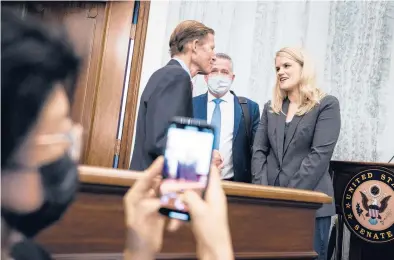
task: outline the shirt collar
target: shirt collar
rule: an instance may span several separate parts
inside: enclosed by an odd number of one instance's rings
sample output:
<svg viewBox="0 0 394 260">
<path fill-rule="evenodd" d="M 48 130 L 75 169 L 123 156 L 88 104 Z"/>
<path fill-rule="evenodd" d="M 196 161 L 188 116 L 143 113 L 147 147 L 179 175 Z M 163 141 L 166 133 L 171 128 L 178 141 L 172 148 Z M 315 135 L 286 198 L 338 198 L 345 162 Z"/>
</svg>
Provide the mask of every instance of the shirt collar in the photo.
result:
<svg viewBox="0 0 394 260">
<path fill-rule="evenodd" d="M 181 67 L 189 74 L 190 78 L 192 78 L 191 75 L 189 68 L 188 68 L 184 62 L 185 61 L 183 61 L 180 59 L 175 57 L 171 59 L 175 60 L 180 63 Z"/>
<path fill-rule="evenodd" d="M 226 102 L 228 103 L 229 102 L 233 99 L 233 96 L 229 90 L 225 95 L 220 98 L 221 99 Z M 212 101 L 217 98 L 214 96 L 208 91 L 208 102 L 212 102 Z"/>
</svg>

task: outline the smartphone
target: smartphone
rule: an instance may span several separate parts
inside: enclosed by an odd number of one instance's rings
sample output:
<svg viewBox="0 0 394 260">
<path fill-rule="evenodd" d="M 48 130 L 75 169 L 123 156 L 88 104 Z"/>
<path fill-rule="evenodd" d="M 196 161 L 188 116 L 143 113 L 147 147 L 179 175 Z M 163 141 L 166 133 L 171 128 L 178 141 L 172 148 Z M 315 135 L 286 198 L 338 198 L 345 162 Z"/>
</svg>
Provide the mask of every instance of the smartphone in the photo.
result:
<svg viewBox="0 0 394 260">
<path fill-rule="evenodd" d="M 171 218 L 179 219 L 185 221 L 190 221 L 190 217 L 187 206 L 182 202 L 181 197 L 185 190 L 193 190 L 203 197 L 207 188 L 208 184 L 214 141 L 214 127 L 210 125 L 205 121 L 190 118 L 176 117 L 171 122 L 167 131 L 167 138 L 166 147 L 164 153 L 164 165 L 162 173 L 162 178 L 159 195 L 161 200 L 161 204 L 160 213 Z"/>
</svg>

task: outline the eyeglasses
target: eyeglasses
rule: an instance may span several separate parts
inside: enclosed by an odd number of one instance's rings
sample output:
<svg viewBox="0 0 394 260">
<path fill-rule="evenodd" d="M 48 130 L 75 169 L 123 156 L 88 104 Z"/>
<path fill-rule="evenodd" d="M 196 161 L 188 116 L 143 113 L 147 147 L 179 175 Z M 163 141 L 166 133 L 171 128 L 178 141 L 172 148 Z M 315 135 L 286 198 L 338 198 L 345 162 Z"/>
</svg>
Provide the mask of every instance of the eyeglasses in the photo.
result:
<svg viewBox="0 0 394 260">
<path fill-rule="evenodd" d="M 35 140 L 35 144 L 40 146 L 51 145 L 66 143 L 70 144 L 68 151 L 69 156 L 75 161 L 79 160 L 81 152 L 82 144 L 82 137 L 83 129 L 80 124 L 74 124 L 72 128 L 68 132 L 64 133 L 48 134 L 42 134 L 38 136 Z"/>
</svg>

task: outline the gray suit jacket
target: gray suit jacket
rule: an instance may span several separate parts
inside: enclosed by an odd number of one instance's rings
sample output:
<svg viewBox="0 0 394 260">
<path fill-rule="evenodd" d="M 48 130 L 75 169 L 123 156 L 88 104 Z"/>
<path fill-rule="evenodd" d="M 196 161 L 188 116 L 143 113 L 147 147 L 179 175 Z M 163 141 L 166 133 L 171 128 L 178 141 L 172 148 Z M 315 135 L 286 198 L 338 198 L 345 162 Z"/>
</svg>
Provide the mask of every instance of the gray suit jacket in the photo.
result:
<svg viewBox="0 0 394 260">
<path fill-rule="evenodd" d="M 334 96 L 327 95 L 312 110 L 302 116 L 294 116 L 288 129 L 286 141 L 284 137 L 285 125 L 285 115 L 273 113 L 270 107 L 270 101 L 265 104 L 262 116 L 256 133 L 253 147 L 252 166 L 252 173 L 253 183 L 273 186 L 278 175 L 280 187 L 295 188 L 322 192 L 333 197 L 333 185 L 329 173 L 329 164 L 337 141 L 339 136 L 341 123 L 339 102 Z M 335 214 L 335 210 L 334 203 L 330 204 L 324 204 L 317 212 L 317 217 L 331 216 Z M 289 102 L 286 98 L 281 109 L 287 114 Z"/>
</svg>

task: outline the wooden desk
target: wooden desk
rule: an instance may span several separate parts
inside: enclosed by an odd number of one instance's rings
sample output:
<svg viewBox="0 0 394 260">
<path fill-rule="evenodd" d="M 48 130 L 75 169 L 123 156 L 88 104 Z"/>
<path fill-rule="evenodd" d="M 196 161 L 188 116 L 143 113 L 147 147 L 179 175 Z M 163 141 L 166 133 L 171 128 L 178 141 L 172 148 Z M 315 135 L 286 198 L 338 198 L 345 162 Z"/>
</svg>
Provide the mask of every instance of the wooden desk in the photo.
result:
<svg viewBox="0 0 394 260">
<path fill-rule="evenodd" d="M 315 212 L 324 203 L 331 203 L 332 199 L 325 194 L 307 191 L 237 183 L 223 181 L 222 184 L 227 195 L 229 205 L 228 209 L 230 226 L 234 250 L 237 259 L 313 259 L 316 255 L 313 249 L 313 239 L 315 220 Z M 80 166 L 80 179 L 82 184 L 76 200 L 64 217 L 57 225 L 42 233 L 38 239 L 58 259 L 122 259 L 125 233 L 124 223 L 123 202 L 122 198 L 128 189 L 141 174 L 129 171 L 84 166 Z M 163 249 L 156 259 L 195 259 L 195 241 L 189 228 L 185 225 L 177 233 L 165 233 Z"/>
</svg>

